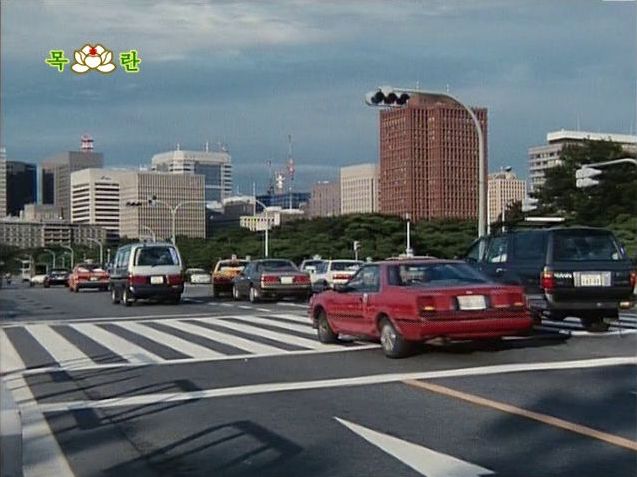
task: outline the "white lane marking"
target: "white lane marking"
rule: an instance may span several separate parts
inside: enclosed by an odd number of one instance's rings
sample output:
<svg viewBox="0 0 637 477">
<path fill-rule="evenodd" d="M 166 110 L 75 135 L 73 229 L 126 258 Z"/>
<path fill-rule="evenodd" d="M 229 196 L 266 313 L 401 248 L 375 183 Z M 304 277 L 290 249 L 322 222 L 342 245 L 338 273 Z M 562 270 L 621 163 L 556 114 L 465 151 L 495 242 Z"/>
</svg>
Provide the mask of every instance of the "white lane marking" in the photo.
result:
<svg viewBox="0 0 637 477">
<path fill-rule="evenodd" d="M 229 303 L 221 303 L 221 306 L 228 307 L 233 307 L 233 305 Z"/>
<path fill-rule="evenodd" d="M 633 329 L 637 328 L 637 325 L 625 321 L 621 319 L 617 320 L 611 321 L 611 328 L 619 329 L 622 328 Z M 579 328 L 583 328 L 580 318 L 568 317 L 563 321 L 570 323 L 579 327 Z M 559 323 L 561 322 L 556 322 Z"/>
<path fill-rule="evenodd" d="M 70 342 L 47 325 L 42 324 L 40 325 L 30 325 L 23 327 L 27 332 L 31 334 L 33 338 L 41 344 L 54 359 L 57 362 L 61 365 L 71 369 L 75 366 L 80 366 L 88 364 L 95 364 L 93 360 Z"/>
<path fill-rule="evenodd" d="M 244 322 L 248 322 L 256 324 L 263 324 L 268 325 L 274 327 L 283 331 L 288 330 L 296 331 L 312 337 L 316 337 L 316 333 L 311 327 L 307 326 L 303 326 L 299 324 L 295 324 L 291 322 L 285 323 L 278 321 L 271 320 L 267 318 L 257 317 L 250 315 L 240 316 L 232 317 L 241 320 Z"/>
<path fill-rule="evenodd" d="M 422 475 L 428 477 L 478 477 L 486 475 L 492 475 L 493 471 L 451 456 L 405 440 L 364 427 L 334 416 L 334 419 L 347 428 L 381 450 L 389 454 Z"/>
<path fill-rule="evenodd" d="M 163 362 L 164 359 L 139 346 L 132 342 L 93 324 L 72 324 L 71 327 L 132 363 L 139 365 L 144 364 Z"/>
<path fill-rule="evenodd" d="M 287 314 L 278 313 L 274 314 L 269 315 L 276 318 L 281 318 L 299 323 L 300 323 L 308 325 L 312 323 L 310 319 L 305 315 Z"/>
<path fill-rule="evenodd" d="M 637 357 L 620 357 L 551 362 L 507 364 L 426 372 L 396 373 L 309 381 L 268 383 L 201 390 L 181 393 L 162 393 L 102 399 L 103 400 L 45 403 L 38 405 L 45 411 L 65 411 L 71 409 L 100 408 L 110 408 L 122 406 L 139 406 L 157 403 L 178 402 L 196 399 L 238 396 L 291 391 L 347 387 L 390 383 L 408 380 L 415 380 L 489 375 L 522 372 L 581 369 L 609 366 L 632 365 L 637 364 Z"/>
<path fill-rule="evenodd" d="M 206 328 L 182 321 L 171 320 L 164 323 L 174 328 L 178 329 L 207 338 L 220 343 L 229 345 L 255 354 L 260 353 L 275 353 L 279 354 L 287 352 L 285 350 L 239 337 L 229 334 Z"/>
<path fill-rule="evenodd" d="M 314 355 L 330 353 L 362 351 L 381 348 L 379 344 L 367 344 L 369 345 L 352 346 L 330 349 L 308 349 L 292 351 L 287 351 L 276 348 L 276 352 L 255 354 L 251 353 L 236 355 L 229 355 L 211 359 L 193 358 L 170 360 L 157 363 L 136 363 L 125 362 L 95 365 L 83 367 L 76 367 L 68 371 L 83 371 L 140 367 L 140 365 L 180 365 L 207 362 L 232 361 L 239 360 L 248 361 L 253 359 L 286 357 L 300 355 Z M 21 371 L 15 371 L 11 372 L 23 375 L 36 375 L 46 373 L 57 372 L 66 370 L 65 368 L 57 366 L 48 366 L 50 367 L 34 368 Z"/>
<path fill-rule="evenodd" d="M 23 455 L 22 460 L 24 477 L 45 477 L 49 476 L 66 477 L 73 477 L 74 475 L 43 414 L 35 405 L 36 401 L 26 381 L 22 375 L 15 374 L 3 379 L 12 393 L 14 400 L 20 409 L 22 429 Z M 4 372 L 10 369 L 22 369 L 27 368 L 5 333 L 0 330 L 0 369 Z"/>
<path fill-rule="evenodd" d="M 272 311 L 272 310 L 265 308 L 256 308 L 256 310 L 261 312 L 268 313 Z"/>
<path fill-rule="evenodd" d="M 191 357 L 212 358 L 222 356 L 223 354 L 183 339 L 177 336 L 153 328 L 140 323 L 134 323 L 121 323 L 117 325 L 129 330 L 173 349 L 181 353 Z"/>
<path fill-rule="evenodd" d="M 300 308 L 307 309 L 308 305 L 306 304 L 302 304 L 283 302 L 278 302 L 277 305 L 282 306 L 287 306 Z"/>
<path fill-rule="evenodd" d="M 244 305 L 238 305 L 237 307 L 241 309 L 248 310 L 253 310 L 253 307 L 252 306 Z"/>
<path fill-rule="evenodd" d="M 129 320 L 134 321 L 139 320 L 181 318 L 191 318 L 203 316 L 210 316 L 210 313 L 185 314 L 152 315 L 144 315 L 112 317 L 98 317 L 80 318 L 74 319 L 72 318 L 60 320 L 29 320 L 15 321 L 13 320 L 9 323 L 1 323 L 0 328 L 20 327 L 32 324 L 36 325 L 45 323 L 48 325 L 67 325 L 77 323 L 109 322 L 113 322 Z"/>
<path fill-rule="evenodd" d="M 594 337 L 599 338 L 630 335 L 637 334 L 637 330 L 625 330 L 601 332 L 590 332 L 582 330 L 577 330 L 559 329 L 558 327 L 542 326 L 534 326 L 534 330 L 546 331 L 550 332 L 554 334 L 561 334 L 569 336 L 578 337 Z"/>
<path fill-rule="evenodd" d="M 314 340 L 302 338 L 292 335 L 279 333 L 268 330 L 245 324 L 236 323 L 223 320 L 203 319 L 204 322 L 211 322 L 222 327 L 250 334 L 258 337 L 262 337 L 281 342 L 299 346 L 310 349 L 332 349 L 335 347 L 340 347 L 337 345 L 326 345 L 321 343 L 315 339 Z M 240 319 L 240 316 L 235 317 Z"/>
</svg>

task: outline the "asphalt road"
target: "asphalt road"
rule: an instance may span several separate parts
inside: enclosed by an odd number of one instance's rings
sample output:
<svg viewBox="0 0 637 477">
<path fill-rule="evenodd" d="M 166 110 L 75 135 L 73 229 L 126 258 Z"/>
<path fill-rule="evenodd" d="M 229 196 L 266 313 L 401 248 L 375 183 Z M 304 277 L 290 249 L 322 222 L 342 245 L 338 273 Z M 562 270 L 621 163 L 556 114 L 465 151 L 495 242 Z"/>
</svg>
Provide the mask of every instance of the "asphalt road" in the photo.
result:
<svg viewBox="0 0 637 477">
<path fill-rule="evenodd" d="M 423 346 L 415 356 L 401 360 L 385 359 L 376 343 L 352 341 L 328 347 L 317 342 L 300 303 L 266 303 L 254 305 L 210 298 L 206 287 L 190 287 L 182 305 L 139 304 L 129 307 L 111 305 L 108 294 L 90 291 L 73 294 L 62 288 L 40 289 L 16 285 L 0 291 L 0 371 L 21 407 L 24 423 L 25 475 L 135 476 L 458 476 L 633 476 L 637 474 L 637 314 L 625 313 L 610 333 L 590 335 L 575 322 L 545 323 L 533 336 L 494 343 L 464 343 Z"/>
</svg>

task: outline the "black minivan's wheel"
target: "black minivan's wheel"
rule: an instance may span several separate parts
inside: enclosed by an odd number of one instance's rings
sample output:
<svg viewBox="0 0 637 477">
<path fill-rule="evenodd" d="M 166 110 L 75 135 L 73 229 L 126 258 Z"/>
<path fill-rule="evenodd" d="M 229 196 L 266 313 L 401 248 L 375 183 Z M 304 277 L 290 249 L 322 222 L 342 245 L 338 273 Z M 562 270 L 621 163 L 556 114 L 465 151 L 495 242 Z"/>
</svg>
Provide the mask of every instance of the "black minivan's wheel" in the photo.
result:
<svg viewBox="0 0 637 477">
<path fill-rule="evenodd" d="M 233 284 L 232 294 L 233 298 L 235 301 L 239 301 L 241 298 L 239 290 L 236 284 L 234 286 Z"/>
<path fill-rule="evenodd" d="M 610 323 L 604 321 L 603 317 L 581 317 L 581 322 L 586 331 L 597 333 L 604 332 L 608 331 L 610 327 Z"/>
<path fill-rule="evenodd" d="M 412 348 L 411 343 L 404 339 L 396 329 L 389 319 L 385 318 L 380 322 L 380 341 L 385 355 L 390 358 L 401 358 L 406 356 L 410 353 Z"/>
<path fill-rule="evenodd" d="M 124 288 L 121 299 L 122 304 L 125 306 L 131 306 L 133 303 L 134 299 L 127 288 Z"/>
<path fill-rule="evenodd" d="M 113 304 L 118 304 L 120 303 L 120 299 L 116 289 L 115 287 L 111 287 L 111 300 Z"/>
<path fill-rule="evenodd" d="M 249 293 L 249 301 L 252 303 L 257 303 L 259 300 L 259 296 L 257 291 L 254 286 L 250 286 Z"/>
<path fill-rule="evenodd" d="M 338 336 L 332 329 L 328 321 L 326 312 L 322 309 L 317 316 L 317 335 L 320 342 L 326 344 L 331 344 L 339 342 Z"/>
</svg>

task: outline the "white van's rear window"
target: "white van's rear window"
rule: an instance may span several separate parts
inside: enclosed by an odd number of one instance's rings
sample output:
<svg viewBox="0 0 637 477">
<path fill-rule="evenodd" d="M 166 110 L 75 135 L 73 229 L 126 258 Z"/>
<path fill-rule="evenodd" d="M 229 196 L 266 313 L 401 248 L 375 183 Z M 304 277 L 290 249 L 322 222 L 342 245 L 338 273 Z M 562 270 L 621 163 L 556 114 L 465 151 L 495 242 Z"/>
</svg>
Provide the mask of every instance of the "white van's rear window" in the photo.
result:
<svg viewBox="0 0 637 477">
<path fill-rule="evenodd" d="M 162 266 L 179 265 L 178 257 L 175 249 L 171 247 L 146 247 L 138 249 L 135 264 L 139 266 Z"/>
</svg>

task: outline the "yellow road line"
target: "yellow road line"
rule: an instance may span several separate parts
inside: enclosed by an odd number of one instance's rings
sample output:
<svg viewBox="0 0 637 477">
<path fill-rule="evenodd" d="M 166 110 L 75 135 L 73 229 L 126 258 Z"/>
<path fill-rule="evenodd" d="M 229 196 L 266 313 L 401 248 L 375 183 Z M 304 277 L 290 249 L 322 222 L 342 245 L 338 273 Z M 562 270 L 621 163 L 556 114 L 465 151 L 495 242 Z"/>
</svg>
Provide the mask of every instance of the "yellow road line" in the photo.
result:
<svg viewBox="0 0 637 477">
<path fill-rule="evenodd" d="M 617 446 L 629 449 L 637 452 L 637 442 L 626 438 L 611 434 L 545 414 L 539 413 L 521 408 L 508 404 L 459 391 L 443 386 L 416 380 L 405 380 L 404 383 L 408 385 L 469 402 L 478 405 L 494 409 L 523 417 L 602 441 Z"/>
</svg>

